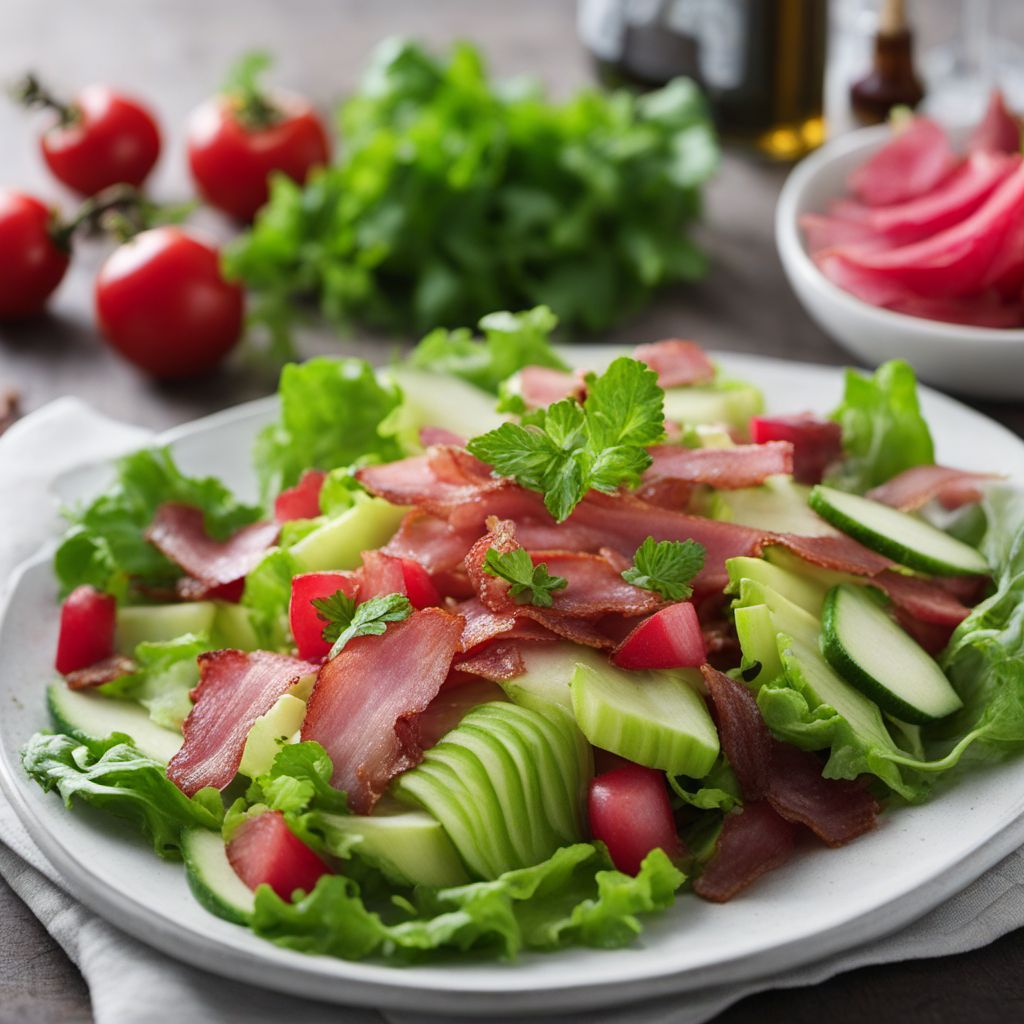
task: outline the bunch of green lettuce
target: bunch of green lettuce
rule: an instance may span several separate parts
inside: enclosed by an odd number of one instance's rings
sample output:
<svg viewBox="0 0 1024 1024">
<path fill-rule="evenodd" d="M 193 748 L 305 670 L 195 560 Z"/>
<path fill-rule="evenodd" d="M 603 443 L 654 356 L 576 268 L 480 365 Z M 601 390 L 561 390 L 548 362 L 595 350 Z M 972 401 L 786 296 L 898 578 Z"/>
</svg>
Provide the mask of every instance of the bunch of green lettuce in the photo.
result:
<svg viewBox="0 0 1024 1024">
<path fill-rule="evenodd" d="M 126 456 L 117 463 L 115 484 L 88 505 L 65 513 L 71 525 L 55 555 L 55 572 L 64 592 L 86 583 L 124 599 L 133 588 L 153 592 L 172 586 L 182 572 L 142 536 L 160 504 L 171 501 L 202 508 L 206 530 L 219 541 L 260 518 L 261 509 L 238 502 L 228 489 L 214 477 L 188 477 L 181 473 L 167 449 L 147 449 Z"/>
<path fill-rule="evenodd" d="M 391 329 L 421 330 L 472 323 L 490 310 L 547 304 L 569 328 L 602 329 L 643 304 L 658 284 L 701 277 L 706 259 L 684 231 L 700 213 L 700 187 L 717 167 L 718 149 L 697 87 L 681 78 L 646 96 L 584 91 L 565 104 L 552 103 L 534 85 L 491 83 L 476 48 L 458 43 L 447 58 L 434 57 L 413 41 L 389 40 L 378 48 L 359 90 L 340 111 L 344 148 L 339 162 L 313 175 L 304 187 L 279 176 L 253 228 L 227 249 L 225 269 L 261 295 L 260 317 L 282 338 L 298 297 L 314 297 L 327 317 L 340 325 L 354 320 Z"/>
</svg>

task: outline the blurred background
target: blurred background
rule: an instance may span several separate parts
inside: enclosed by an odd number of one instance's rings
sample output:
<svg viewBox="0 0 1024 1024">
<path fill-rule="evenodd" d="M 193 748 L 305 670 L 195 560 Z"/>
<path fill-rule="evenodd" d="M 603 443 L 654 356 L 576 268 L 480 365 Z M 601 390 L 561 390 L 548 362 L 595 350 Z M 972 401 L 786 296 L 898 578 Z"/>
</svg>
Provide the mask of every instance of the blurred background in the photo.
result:
<svg viewBox="0 0 1024 1024">
<path fill-rule="evenodd" d="M 146 189 L 158 203 L 180 203 L 196 196 L 185 158 L 188 114 L 220 88 L 232 63 L 248 50 L 264 50 L 274 59 L 266 81 L 311 98 L 341 153 L 334 116 L 339 103 L 357 89 L 376 45 L 390 34 L 408 35 L 442 56 L 458 38 L 475 45 L 495 78 L 533 76 L 560 103 L 598 82 L 653 87 L 680 71 L 697 76 L 707 90 L 724 139 L 721 161 L 704 188 L 704 215 L 691 233 L 709 268 L 700 280 L 661 288 L 616 322 L 596 332 L 578 324 L 576 333 L 602 340 L 631 342 L 675 335 L 692 337 L 712 348 L 757 351 L 812 361 L 839 362 L 843 354 L 805 315 L 783 278 L 772 237 L 772 212 L 791 157 L 857 124 L 850 87 L 870 75 L 882 4 L 860 0 L 702 3 L 698 0 L 518 0 L 514 5 L 466 0 L 307 0 L 286 4 L 265 0 L 179 0 L 128 5 L 112 0 L 23 2 L 5 0 L 0 41 L 0 70 L 9 82 L 31 69 L 58 95 L 69 97 L 91 82 L 109 83 L 146 104 L 158 122 L 164 145 Z M 26 412 L 61 394 L 78 394 L 112 414 L 148 426 L 166 426 L 273 390 L 277 372 L 244 344 L 219 371 L 182 383 L 156 383 L 103 345 L 93 309 L 96 274 L 117 243 L 108 237 L 84 233 L 75 238 L 72 265 L 41 316 L 0 326 L 0 384 Z M 1011 0 L 931 0 L 888 6 L 913 29 L 914 74 L 927 89 L 926 103 L 942 101 L 962 116 L 979 117 L 991 82 L 998 76 L 1013 101 L 1021 65 L 1010 40 L 1024 38 L 1024 6 Z M 42 160 L 39 139 L 51 115 L 0 101 L 1 185 L 23 190 L 70 215 L 80 199 L 57 180 Z M 297 332 L 299 353 L 347 352 L 385 359 L 393 346 L 412 342 L 422 330 L 369 327 L 357 319 L 340 329 L 326 326 L 311 307 L 297 304 L 309 320 Z M 201 205 L 188 221 L 224 242 L 240 232 L 236 221 Z"/>
</svg>

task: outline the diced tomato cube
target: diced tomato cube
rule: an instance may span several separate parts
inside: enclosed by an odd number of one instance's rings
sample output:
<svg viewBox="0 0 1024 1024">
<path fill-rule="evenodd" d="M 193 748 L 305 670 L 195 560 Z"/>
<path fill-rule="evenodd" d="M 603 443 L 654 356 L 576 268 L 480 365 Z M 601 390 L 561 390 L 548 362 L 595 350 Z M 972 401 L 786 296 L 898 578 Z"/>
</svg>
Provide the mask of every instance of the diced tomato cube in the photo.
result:
<svg viewBox="0 0 1024 1024">
<path fill-rule="evenodd" d="M 756 443 L 766 443 L 772 441 L 789 441 L 794 445 L 793 457 L 794 477 L 799 483 L 812 484 L 819 483 L 827 467 L 842 456 L 842 430 L 838 423 L 821 419 L 809 413 L 767 417 L 760 416 L 753 417 L 750 422 L 751 439 Z"/>
<path fill-rule="evenodd" d="M 700 666 L 707 661 L 703 635 L 693 604 L 686 602 L 671 605 L 647 617 L 634 628 L 613 653 L 612 660 L 619 667 L 629 669 L 662 669 Z"/>
<path fill-rule="evenodd" d="M 227 856 L 234 870 L 249 888 L 255 889 L 261 884 L 268 884 L 278 896 L 289 901 L 296 890 L 311 892 L 322 875 L 334 873 L 315 852 L 292 833 L 279 810 L 264 813 L 242 822 L 227 846 Z"/>
<path fill-rule="evenodd" d="M 676 830 L 663 772 L 628 762 L 623 766 L 596 776 L 590 784 L 588 810 L 591 832 L 594 838 L 604 842 L 617 869 L 632 875 L 637 874 L 645 857 L 655 848 L 660 848 L 671 858 L 679 857 L 684 851 Z"/>
<path fill-rule="evenodd" d="M 404 582 L 405 592 L 414 608 L 419 609 L 436 606 L 441 603 L 441 598 L 437 588 L 425 568 L 418 562 L 413 559 L 402 558 L 401 563 Z"/>
<path fill-rule="evenodd" d="M 57 671 L 63 674 L 88 667 L 114 654 L 114 642 L 116 623 L 116 601 L 113 596 L 103 593 L 88 585 L 82 585 L 74 589 L 65 600 L 61 610 L 55 665 Z"/>
<path fill-rule="evenodd" d="M 319 497 L 326 475 L 323 471 L 312 469 L 304 472 L 296 485 L 281 492 L 275 500 L 274 509 L 275 519 L 279 522 L 313 518 L 320 515 Z"/>
<path fill-rule="evenodd" d="M 291 629 L 297 648 L 299 659 L 314 660 L 326 656 L 329 652 L 331 645 L 323 639 L 323 631 L 327 623 L 319 615 L 312 603 L 315 599 L 328 598 L 340 590 L 348 597 L 355 597 L 357 589 L 355 581 L 350 573 L 340 572 L 313 572 L 293 576 L 289 613 Z"/>
</svg>

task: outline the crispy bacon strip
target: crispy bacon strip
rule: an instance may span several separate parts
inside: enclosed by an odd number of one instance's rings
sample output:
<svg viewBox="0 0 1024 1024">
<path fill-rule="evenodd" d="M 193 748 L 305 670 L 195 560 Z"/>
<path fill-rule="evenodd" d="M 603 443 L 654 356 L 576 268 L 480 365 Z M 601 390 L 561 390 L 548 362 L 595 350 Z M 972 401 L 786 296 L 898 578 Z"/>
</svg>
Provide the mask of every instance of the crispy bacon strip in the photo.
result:
<svg viewBox="0 0 1024 1024">
<path fill-rule="evenodd" d="M 467 552 L 479 535 L 478 531 L 456 530 L 446 518 L 415 509 L 405 515 L 397 532 L 381 550 L 383 553 L 402 558 L 414 558 L 432 574 L 447 572 L 457 569 L 461 564 Z"/>
<path fill-rule="evenodd" d="M 642 487 L 665 481 L 678 481 L 689 485 L 702 484 L 719 489 L 734 489 L 759 486 L 771 475 L 793 473 L 793 445 L 785 441 L 774 441 L 761 444 L 739 445 L 729 448 L 714 448 L 692 449 L 679 445 L 659 445 L 649 449 L 654 462 L 644 473 Z"/>
<path fill-rule="evenodd" d="M 935 582 L 918 577 L 913 577 L 892 571 L 886 571 L 872 578 L 871 584 L 886 593 L 895 606 L 914 619 L 927 624 L 933 624 L 951 628 L 957 626 L 971 611 L 952 592 Z"/>
<path fill-rule="evenodd" d="M 784 864 L 790 857 L 795 847 L 797 827 L 779 815 L 767 801 L 756 801 L 745 804 L 741 810 L 727 815 L 713 854 L 700 876 L 694 883 L 694 891 L 705 900 L 716 902 L 726 902 L 762 875 Z"/>
<path fill-rule="evenodd" d="M 225 541 L 213 540 L 206 531 L 202 509 L 180 503 L 168 502 L 159 506 L 153 521 L 144 533 L 144 537 L 191 578 L 187 596 L 195 600 L 218 588 L 233 584 L 245 577 L 258 563 L 267 549 L 275 542 L 279 529 L 278 524 L 271 522 L 256 522 L 240 529 Z"/>
<path fill-rule="evenodd" d="M 564 398 L 573 398 L 582 401 L 585 393 L 585 383 L 581 372 L 568 372 L 540 366 L 526 366 L 520 372 L 520 395 L 528 409 L 544 408 Z"/>
<path fill-rule="evenodd" d="M 634 348 L 633 357 L 645 363 L 658 374 L 658 383 L 663 388 L 709 383 L 715 378 L 715 368 L 702 348 L 696 342 L 680 339 L 668 339 L 641 345 Z"/>
<path fill-rule="evenodd" d="M 497 641 L 487 645 L 479 652 L 455 662 L 453 666 L 456 670 L 466 672 L 494 682 L 502 682 L 526 673 L 526 665 L 523 659 L 520 644 L 524 641 Z"/>
<path fill-rule="evenodd" d="M 352 810 L 363 815 L 369 813 L 393 777 L 419 763 L 422 751 L 416 727 L 416 717 L 428 707 L 445 682 L 463 631 L 463 618 L 435 607 L 414 612 L 407 620 L 391 624 L 383 635 L 358 637 L 320 668 L 302 729 L 302 740 L 318 740 L 331 756 L 334 767 L 333 784 L 347 792 Z"/>
<path fill-rule="evenodd" d="M 764 544 L 780 544 L 803 559 L 819 567 L 853 575 L 876 577 L 881 573 L 894 567 L 894 563 L 889 559 L 872 551 L 852 538 L 842 535 L 803 536 L 791 534 L 778 534 L 770 537 Z"/>
<path fill-rule="evenodd" d="M 299 679 L 314 670 L 308 662 L 266 651 L 246 652 L 229 649 L 199 654 L 200 681 L 192 693 L 194 705 L 183 726 L 184 744 L 168 765 L 167 776 L 189 797 L 203 787 L 223 788 L 235 777 L 249 731 L 256 719 L 266 713 Z"/>
<path fill-rule="evenodd" d="M 946 509 L 955 509 L 964 505 L 980 501 L 983 495 L 982 486 L 985 482 L 1000 478 L 998 474 L 977 473 L 936 465 L 923 465 L 907 469 L 883 484 L 867 492 L 867 497 L 903 511 L 916 511 L 936 498 Z"/>
<path fill-rule="evenodd" d="M 736 775 L 745 799 L 755 801 L 764 799 L 786 820 L 804 825 L 830 846 L 843 845 L 874 827 L 879 808 L 877 802 L 858 781 L 823 779 L 821 762 L 812 752 L 800 750 L 773 738 L 764 722 L 754 697 L 745 686 L 705 664 L 702 670 L 714 708 L 723 750 Z"/>
<path fill-rule="evenodd" d="M 139 666 L 132 658 L 119 654 L 114 654 L 91 665 L 66 674 L 65 679 L 69 688 L 73 690 L 92 688 L 111 682 L 123 676 L 137 671 Z"/>
</svg>

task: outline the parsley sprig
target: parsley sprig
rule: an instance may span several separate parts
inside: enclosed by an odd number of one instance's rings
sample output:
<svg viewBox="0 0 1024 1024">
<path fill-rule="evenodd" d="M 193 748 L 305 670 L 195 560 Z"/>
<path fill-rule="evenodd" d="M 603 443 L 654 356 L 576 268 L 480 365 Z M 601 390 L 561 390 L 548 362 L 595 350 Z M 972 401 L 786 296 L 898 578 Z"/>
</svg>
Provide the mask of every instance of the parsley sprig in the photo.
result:
<svg viewBox="0 0 1024 1024">
<path fill-rule="evenodd" d="M 487 550 L 482 570 L 492 576 L 503 579 L 510 583 L 509 593 L 518 604 L 532 604 L 538 607 L 549 607 L 553 604 L 552 592 L 566 588 L 568 581 L 562 577 L 550 575 L 544 562 L 535 566 L 527 551 L 521 548 L 502 554 L 496 548 L 492 547 Z"/>
<path fill-rule="evenodd" d="M 621 573 L 623 579 L 637 587 L 653 591 L 670 601 L 679 601 L 687 598 L 693 593 L 689 582 L 701 571 L 707 553 L 703 545 L 691 539 L 683 541 L 656 541 L 649 535 L 634 554 L 634 565 Z"/>
<path fill-rule="evenodd" d="M 404 595 L 393 593 L 376 597 L 357 605 L 354 600 L 339 589 L 331 597 L 315 599 L 311 602 L 321 620 L 326 623 L 322 635 L 325 641 L 333 644 L 327 658 L 333 658 L 354 638 L 367 635 L 383 635 L 388 623 L 404 620 L 412 613 L 413 608 L 408 598 Z"/>
<path fill-rule="evenodd" d="M 467 449 L 502 475 L 515 478 L 523 487 L 542 493 L 547 509 L 558 522 L 564 521 L 591 488 L 611 494 L 620 486 L 636 486 L 652 460 L 645 448 L 664 439 L 663 392 L 653 371 L 637 360 L 623 357 L 616 359 L 601 376 L 587 375 L 587 397 L 582 405 L 574 399 L 564 399 L 533 415 L 530 425 L 507 423 L 470 441 Z"/>
</svg>

